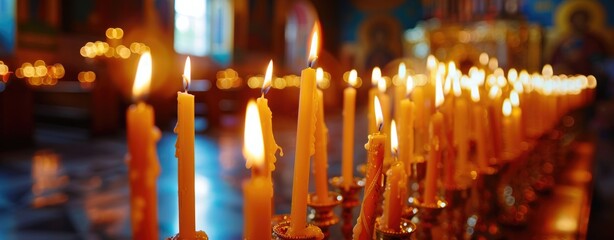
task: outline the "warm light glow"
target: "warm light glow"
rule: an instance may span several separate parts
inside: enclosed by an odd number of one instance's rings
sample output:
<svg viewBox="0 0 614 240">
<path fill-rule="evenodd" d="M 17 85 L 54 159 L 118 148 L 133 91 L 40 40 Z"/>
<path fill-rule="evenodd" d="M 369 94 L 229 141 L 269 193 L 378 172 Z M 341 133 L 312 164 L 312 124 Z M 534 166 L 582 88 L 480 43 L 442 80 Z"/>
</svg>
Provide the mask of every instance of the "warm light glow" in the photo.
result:
<svg viewBox="0 0 614 240">
<path fill-rule="evenodd" d="M 378 86 L 378 90 L 382 93 L 385 93 L 387 88 L 387 86 L 386 79 L 384 78 L 379 78 L 377 86 Z"/>
<path fill-rule="evenodd" d="M 524 91 L 523 83 L 520 81 L 518 81 L 514 83 L 514 90 L 515 90 L 519 93 L 523 93 Z"/>
<path fill-rule="evenodd" d="M 542 75 L 547 78 L 552 77 L 553 75 L 553 69 L 551 65 L 550 64 L 546 64 L 546 66 L 545 64 L 542 70 Z"/>
<path fill-rule="evenodd" d="M 146 51 L 140 58 L 137 69 L 132 91 L 133 99 L 137 100 L 142 98 L 148 93 L 150 85 L 152 73 L 152 61 L 150 53 Z"/>
<path fill-rule="evenodd" d="M 597 84 L 597 80 L 596 79 L 593 75 L 589 75 L 587 78 L 587 82 L 588 88 L 592 89 L 596 88 Z"/>
<path fill-rule="evenodd" d="M 321 83 L 323 81 L 324 77 L 324 72 L 322 68 L 320 67 L 319 66 L 316 70 L 316 81 L 317 83 Z"/>
<path fill-rule="evenodd" d="M 265 75 L 262 86 L 262 93 L 264 93 L 268 92 L 268 89 L 270 89 L 272 82 L 272 81 L 273 62 L 271 59 L 268 65 L 265 74 Z"/>
<path fill-rule="evenodd" d="M 429 55 L 427 58 L 427 68 L 428 70 L 432 70 L 436 68 L 438 64 L 438 62 L 436 58 L 432 55 Z"/>
<path fill-rule="evenodd" d="M 453 92 L 456 97 L 460 97 L 462 93 L 460 79 L 458 77 L 454 77 L 453 80 L 452 84 L 452 88 Z"/>
<path fill-rule="evenodd" d="M 354 69 L 352 69 L 349 74 L 348 81 L 348 82 L 352 87 L 356 87 L 357 81 L 357 71 Z"/>
<path fill-rule="evenodd" d="M 498 97 L 499 97 L 501 93 L 499 87 L 495 86 L 494 86 L 490 88 L 489 93 L 489 97 L 492 101 L 493 100 Z"/>
<path fill-rule="evenodd" d="M 471 97 L 472 101 L 477 103 L 478 102 L 480 101 L 480 93 L 479 89 L 477 85 L 473 85 L 471 88 Z"/>
<path fill-rule="evenodd" d="M 381 75 L 381 69 L 378 67 L 374 67 L 372 71 L 372 75 L 371 79 L 372 83 L 372 86 L 377 86 L 380 78 L 382 78 Z"/>
<path fill-rule="evenodd" d="M 446 65 L 443 63 L 439 63 L 437 67 L 437 74 L 443 76 L 446 72 Z"/>
<path fill-rule="evenodd" d="M 448 75 L 452 75 L 456 73 L 456 66 L 454 62 L 450 61 L 448 64 L 448 69 L 447 67 Z"/>
<path fill-rule="evenodd" d="M 509 99 L 505 99 L 502 106 L 502 112 L 504 116 L 509 117 L 511 115 L 512 111 L 512 107 L 511 103 Z"/>
<path fill-rule="evenodd" d="M 494 58 L 490 58 L 489 61 L 488 65 L 491 70 L 493 70 L 497 68 L 498 68 L 498 59 Z"/>
<path fill-rule="evenodd" d="M 512 82 L 510 83 L 516 82 L 516 81 L 518 78 L 518 73 L 516 69 L 512 68 L 508 71 L 508 77 L 507 75 L 508 81 Z"/>
<path fill-rule="evenodd" d="M 390 137 L 391 143 L 391 151 L 394 153 L 396 153 L 398 149 L 398 139 L 396 125 L 395 120 L 392 120 L 391 123 Z"/>
<path fill-rule="evenodd" d="M 509 98 L 512 105 L 512 106 L 517 107 L 519 106 L 520 102 L 518 93 L 514 90 L 513 89 L 510 93 L 510 97 Z"/>
<path fill-rule="evenodd" d="M 479 61 L 481 65 L 487 65 L 489 61 L 489 57 L 487 53 L 481 53 L 479 57 Z"/>
<path fill-rule="evenodd" d="M 309 59 L 308 59 L 310 63 L 315 61 L 316 60 L 318 56 L 319 36 L 319 22 L 316 22 L 313 27 L 312 33 L 311 35 L 311 39 L 309 51 Z"/>
<path fill-rule="evenodd" d="M 408 75 L 406 79 L 406 96 L 408 96 L 413 92 L 414 86 L 414 81 L 412 76 Z"/>
<path fill-rule="evenodd" d="M 376 96 L 375 95 L 374 102 L 374 108 L 376 121 L 376 125 L 380 131 L 382 131 L 381 130 L 383 126 L 383 115 L 380 102 L 378 97 Z"/>
<path fill-rule="evenodd" d="M 256 103 L 253 99 L 248 102 L 246 112 L 244 134 L 243 154 L 246 160 L 247 160 L 246 165 L 247 168 L 251 168 L 254 164 L 257 166 L 262 166 L 264 163 L 264 147 L 263 136 L 260 119 L 258 108 Z"/>
<path fill-rule="evenodd" d="M 401 79 L 405 78 L 406 74 L 406 67 L 405 63 L 401 62 L 399 65 L 398 70 L 398 74 L 397 74 L 399 79 Z"/>
<path fill-rule="evenodd" d="M 182 76 L 183 80 L 184 91 L 188 92 L 187 91 L 189 88 L 191 81 L 191 61 L 189 55 L 186 59 L 185 65 L 184 68 L 184 72 Z"/>
<path fill-rule="evenodd" d="M 435 98 L 435 105 L 438 109 L 444 102 L 444 96 L 442 82 L 441 76 L 437 76 L 436 78 L 435 93 L 436 93 Z"/>
</svg>

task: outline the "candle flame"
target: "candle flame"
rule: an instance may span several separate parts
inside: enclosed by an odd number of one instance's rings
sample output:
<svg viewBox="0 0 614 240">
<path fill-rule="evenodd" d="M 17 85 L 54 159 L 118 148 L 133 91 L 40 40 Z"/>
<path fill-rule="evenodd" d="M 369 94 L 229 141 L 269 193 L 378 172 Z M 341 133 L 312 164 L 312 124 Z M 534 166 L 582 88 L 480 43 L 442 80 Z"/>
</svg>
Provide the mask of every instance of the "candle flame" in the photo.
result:
<svg viewBox="0 0 614 240">
<path fill-rule="evenodd" d="M 308 59 L 310 68 L 314 64 L 318 57 L 319 36 L 319 22 L 316 22 L 313 27 L 311 37 L 310 47 L 309 50 L 309 57 Z"/>
<path fill-rule="evenodd" d="M 500 95 L 500 90 L 498 86 L 494 86 L 490 88 L 489 94 L 489 98 L 493 100 Z"/>
<path fill-rule="evenodd" d="M 516 82 L 516 81 L 518 78 L 518 73 L 516 69 L 512 68 L 509 70 L 508 71 L 508 75 L 507 77 L 509 82 L 511 83 Z"/>
<path fill-rule="evenodd" d="M 246 111 L 244 134 L 243 154 L 246 160 L 246 168 L 250 168 L 255 165 L 256 166 L 262 166 L 264 163 L 264 142 L 259 113 L 257 105 L 255 101 L 252 98 L 248 103 Z"/>
<path fill-rule="evenodd" d="M 502 112 L 504 116 L 508 117 L 510 116 L 512 111 L 512 107 L 511 103 L 509 99 L 505 99 L 502 106 Z"/>
<path fill-rule="evenodd" d="M 515 90 L 519 93 L 523 93 L 524 91 L 524 87 L 522 82 L 520 81 L 518 81 L 514 83 L 514 90 Z"/>
<path fill-rule="evenodd" d="M 456 72 L 456 66 L 454 62 L 452 61 L 451 60 L 448 64 L 448 69 L 447 67 L 448 73 L 449 75 L 457 73 Z"/>
<path fill-rule="evenodd" d="M 408 75 L 406 79 L 406 96 L 408 96 L 413 92 L 414 86 L 414 81 L 412 76 L 410 75 Z"/>
<path fill-rule="evenodd" d="M 512 105 L 512 106 L 517 107 L 519 106 L 520 102 L 518 93 L 514 90 L 513 89 L 510 93 L 510 97 L 509 98 Z"/>
<path fill-rule="evenodd" d="M 480 101 L 480 92 L 478 86 L 479 85 L 473 85 L 471 88 L 471 97 L 472 101 L 476 103 Z"/>
<path fill-rule="evenodd" d="M 270 61 L 267 68 L 267 69 L 265 73 L 263 84 L 261 90 L 262 94 L 264 94 L 268 93 L 269 89 L 271 88 L 272 82 L 272 78 L 273 62 L 271 59 Z"/>
<path fill-rule="evenodd" d="M 435 105 L 438 109 L 444 102 L 444 95 L 441 76 L 437 76 L 436 78 L 435 93 Z"/>
<path fill-rule="evenodd" d="M 183 82 L 184 91 L 187 92 L 188 89 L 191 82 L 191 61 L 189 55 L 186 59 L 186 60 L 184 68 L 184 72 L 182 76 Z"/>
<path fill-rule="evenodd" d="M 481 65 L 487 65 L 489 61 L 489 57 L 488 54 L 483 52 L 484 53 L 481 53 L 479 57 L 479 61 Z"/>
<path fill-rule="evenodd" d="M 452 89 L 455 97 L 460 97 L 462 93 L 460 79 L 458 77 L 454 77 L 453 80 L 452 85 Z"/>
<path fill-rule="evenodd" d="M 320 67 L 319 66 L 316 70 L 316 81 L 318 84 L 322 84 L 321 83 L 324 79 L 324 72 L 322 68 Z"/>
<path fill-rule="evenodd" d="M 382 77 L 378 80 L 378 89 L 381 93 L 385 93 L 387 88 L 387 86 L 386 79 Z"/>
<path fill-rule="evenodd" d="M 378 97 L 376 96 L 375 95 L 374 102 L 374 107 L 375 113 L 376 123 L 380 132 L 383 127 L 383 115 L 380 102 Z"/>
<path fill-rule="evenodd" d="M 350 86 L 355 87 L 357 83 L 357 71 L 354 69 L 352 69 L 349 74 L 348 81 L 350 85 Z"/>
<path fill-rule="evenodd" d="M 381 69 L 378 67 L 374 67 L 372 71 L 372 76 L 371 78 L 372 86 L 377 86 L 380 78 L 381 78 Z"/>
<path fill-rule="evenodd" d="M 392 120 L 391 123 L 390 138 L 391 136 L 391 151 L 396 154 L 396 153 L 398 149 L 398 139 L 396 125 L 395 120 Z"/>
<path fill-rule="evenodd" d="M 597 84 L 597 80 L 596 79 L 593 75 L 589 75 L 587 78 L 587 84 L 589 89 L 593 89 L 596 88 Z"/>
<path fill-rule="evenodd" d="M 150 86 L 152 73 L 152 61 L 150 52 L 144 52 L 140 58 L 137 69 L 132 91 L 133 99 L 137 100 L 138 99 L 142 99 L 146 94 L 147 96 Z"/>
<path fill-rule="evenodd" d="M 542 75 L 547 78 L 552 77 L 553 75 L 553 69 L 551 65 L 550 64 L 546 64 L 546 66 L 545 64 L 542 70 Z"/>
<path fill-rule="evenodd" d="M 444 76 L 446 72 L 446 65 L 443 63 L 439 63 L 437 67 L 437 74 L 443 76 Z"/>
<path fill-rule="evenodd" d="M 437 68 L 438 63 L 437 59 L 432 55 L 429 55 L 427 58 L 427 69 L 429 70 L 433 70 L 436 66 Z"/>
<path fill-rule="evenodd" d="M 401 62 L 399 65 L 398 70 L 398 74 L 397 74 L 399 79 L 401 79 L 405 78 L 406 74 L 406 66 L 404 62 Z"/>
</svg>

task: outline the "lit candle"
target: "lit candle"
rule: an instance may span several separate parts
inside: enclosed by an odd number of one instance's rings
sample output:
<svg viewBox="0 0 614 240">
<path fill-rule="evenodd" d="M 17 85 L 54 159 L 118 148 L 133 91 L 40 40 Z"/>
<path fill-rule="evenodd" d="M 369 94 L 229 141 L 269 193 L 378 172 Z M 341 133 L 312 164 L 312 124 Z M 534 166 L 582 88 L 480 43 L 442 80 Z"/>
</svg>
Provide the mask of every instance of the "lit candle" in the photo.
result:
<svg viewBox="0 0 614 240">
<path fill-rule="evenodd" d="M 394 119 L 398 122 L 400 122 L 400 103 L 406 96 L 406 92 L 405 88 L 407 73 L 406 66 L 404 62 L 401 62 L 398 67 L 398 71 L 396 77 L 395 75 L 394 80 L 393 82 L 395 86 L 394 101 L 393 105 L 394 107 L 394 112 L 395 116 Z"/>
<path fill-rule="evenodd" d="M 520 102 L 518 93 L 514 90 L 513 89 L 510 93 L 510 102 L 512 106 L 512 115 L 513 121 L 512 119 L 513 124 L 514 124 L 512 128 L 513 130 L 513 141 L 517 144 L 521 143 L 523 141 L 522 128 L 523 130 L 522 121 L 522 111 L 520 107 Z M 513 151 L 517 152 L 521 149 L 515 146 Z"/>
<path fill-rule="evenodd" d="M 328 131 L 325 121 L 324 114 L 324 109 L 323 94 L 322 90 L 318 89 L 316 91 L 316 112 L 315 141 L 314 168 L 314 172 L 316 188 L 316 197 L 314 200 L 318 202 L 325 202 L 329 200 L 328 193 L 328 177 L 327 173 L 328 167 L 327 151 Z M 323 80 L 323 72 L 322 68 L 317 68 L 316 73 L 316 81 L 319 82 Z"/>
<path fill-rule="evenodd" d="M 503 152 L 504 160 L 510 160 L 509 158 L 511 157 L 513 145 L 513 120 L 511 116 L 512 112 L 512 107 L 511 103 L 509 99 L 505 99 L 502 106 L 502 112 L 504 117 L 502 123 L 502 128 Z"/>
<path fill-rule="evenodd" d="M 354 176 L 353 177 L 354 143 L 355 110 L 356 89 L 353 87 L 356 85 L 357 75 L 356 70 L 351 70 L 349 76 L 348 81 L 350 85 L 344 91 L 343 123 L 342 148 L 342 177 L 346 188 L 352 184 Z"/>
<path fill-rule="evenodd" d="M 374 133 L 378 131 L 376 125 L 375 117 L 374 112 L 374 104 L 373 106 L 374 97 L 378 95 L 378 87 L 379 79 L 381 79 L 381 71 L 379 67 L 374 67 L 372 71 L 371 81 L 372 85 L 372 87 L 369 91 L 368 100 L 368 134 Z"/>
<path fill-rule="evenodd" d="M 439 172 L 438 171 L 438 165 L 441 159 L 441 154 L 443 142 L 443 135 L 444 115 L 438 110 L 437 110 L 431 119 L 430 124 L 430 147 L 429 158 L 427 162 L 427 170 L 425 179 L 424 202 L 425 204 L 432 205 L 436 204 L 437 184 Z M 444 97 L 441 78 L 438 77 L 436 83 L 435 104 L 438 109 L 444 103 Z"/>
<path fill-rule="evenodd" d="M 384 158 L 386 134 L 381 132 L 383 125 L 383 116 L 381 106 L 377 95 L 374 99 L 374 110 L 379 131 L 369 135 L 368 142 L 365 146 L 368 154 L 366 176 L 365 188 L 360 214 L 358 218 L 357 223 L 353 230 L 353 240 L 369 240 L 373 238 L 373 231 L 376 218 L 376 212 L 377 204 L 380 204 L 380 197 L 382 194 L 382 185 L 383 164 Z"/>
<path fill-rule="evenodd" d="M 385 124 L 390 122 L 391 118 L 391 107 L 390 96 L 386 93 L 387 89 L 387 84 L 385 78 L 380 78 L 378 82 L 378 88 L 379 92 L 378 97 L 380 102 L 383 115 L 383 120 L 384 122 L 383 127 L 383 131 L 386 133 L 390 132 L 390 124 Z M 385 157 L 384 161 L 387 167 L 391 162 L 391 156 L 390 151 L 385 151 Z M 385 143 L 385 149 L 390 149 L 390 136 L 387 136 Z"/>
<path fill-rule="evenodd" d="M 194 163 L 194 140 L 195 136 L 194 119 L 194 96 L 187 92 L 191 80 L 190 73 L 191 69 L 189 56 L 186 60 L 183 77 L 184 92 L 178 92 L 178 121 L 174 131 L 177 135 L 176 150 L 176 156 L 178 159 L 178 191 L 179 195 L 178 199 L 179 203 L 179 236 L 183 239 L 195 239 L 196 235 L 195 222 L 195 191 L 194 184 L 195 180 Z"/>
<path fill-rule="evenodd" d="M 414 129 L 415 107 L 414 103 L 408 97 L 400 101 L 400 110 L 399 139 L 399 159 L 405 166 L 407 175 L 411 175 L 411 164 L 413 163 L 414 147 Z M 414 88 L 413 80 L 411 76 L 406 77 L 406 89 L 405 96 L 409 96 L 412 92 Z"/>
<path fill-rule="evenodd" d="M 307 216 L 307 207 L 308 189 L 310 165 L 310 157 L 313 153 L 314 149 L 315 113 L 316 107 L 314 100 L 316 96 L 316 86 L 315 69 L 308 67 L 301 72 L 301 79 L 299 103 L 299 107 L 296 142 L 296 153 L 294 167 L 291 212 L 291 222 L 287 233 L 292 236 L 304 236 L 309 233 L 306 220 Z M 315 25 L 312 36 L 309 54 L 309 61 L 314 62 L 317 57 L 318 36 L 317 25 Z"/>
<path fill-rule="evenodd" d="M 385 229 L 396 231 L 400 230 L 401 222 L 401 215 L 408 196 L 407 185 L 408 176 L 405 172 L 405 166 L 402 161 L 395 161 L 386 173 L 386 185 L 384 195 L 383 215 L 381 219 L 381 226 Z M 391 145 L 393 154 L 397 151 L 399 142 L 397 139 L 395 120 L 392 120 L 391 127 Z"/>
<path fill-rule="evenodd" d="M 456 171 L 451 172 L 458 173 L 469 173 L 469 164 L 468 160 L 469 152 L 469 133 L 470 127 L 468 116 L 469 118 L 469 110 L 467 102 L 463 96 L 461 96 L 462 91 L 455 91 L 454 110 L 453 108 L 454 126 L 453 131 L 454 141 L 454 145 L 456 145 L 457 150 L 456 154 L 457 158 L 457 162 Z"/>
<path fill-rule="evenodd" d="M 425 86 L 419 86 L 415 87 L 411 95 L 411 99 L 412 99 L 415 105 L 415 112 L 416 114 L 414 126 L 415 132 L 415 145 L 414 153 L 417 155 L 423 155 L 426 149 L 426 144 L 428 137 L 428 124 L 425 116 L 430 113 L 427 113 L 425 98 Z"/>
<path fill-rule="evenodd" d="M 137 239 L 158 239 L 157 202 L 156 179 L 159 173 L 160 168 L 156 151 L 156 143 L 160 137 L 160 132 L 154 123 L 154 111 L 151 106 L 143 102 L 144 95 L 147 94 L 151 80 L 152 62 L 150 53 L 146 52 L 140 58 L 133 88 L 133 98 L 138 102 L 130 106 L 127 112 L 127 133 L 129 153 L 129 169 L 130 195 L 132 233 L 132 238 Z"/>
<path fill-rule="evenodd" d="M 472 112 L 474 135 L 474 139 L 476 143 L 476 148 L 477 152 L 476 155 L 476 159 L 478 170 L 483 171 L 488 168 L 488 163 L 486 134 L 487 114 L 483 108 L 480 103 L 480 93 L 477 85 L 473 85 L 471 89 L 471 98 L 473 102 L 473 108 Z"/>
<path fill-rule="evenodd" d="M 272 126 L 272 112 L 268 105 L 268 100 L 265 96 L 271 86 L 273 63 L 271 59 L 267 68 L 264 79 L 261 92 L 261 97 L 256 100 L 256 103 L 258 107 L 261 125 L 264 138 L 264 147 L 265 151 L 264 156 L 264 171 L 267 175 L 272 184 L 271 178 L 271 174 L 275 167 L 276 159 L 276 155 L 277 151 L 281 149 L 277 144 L 274 137 Z M 283 150 L 280 154 L 283 156 Z"/>
<path fill-rule="evenodd" d="M 250 240 L 269 239 L 271 235 L 271 220 L 272 212 L 271 199 L 273 195 L 272 185 L 269 176 L 270 172 L 265 161 L 266 152 L 261 121 L 257 104 L 251 99 L 247 105 L 245 121 L 244 136 L 243 154 L 246 160 L 246 167 L 252 169 L 252 178 L 243 184 L 245 210 L 244 214 L 245 224 L 245 239 Z"/>
</svg>

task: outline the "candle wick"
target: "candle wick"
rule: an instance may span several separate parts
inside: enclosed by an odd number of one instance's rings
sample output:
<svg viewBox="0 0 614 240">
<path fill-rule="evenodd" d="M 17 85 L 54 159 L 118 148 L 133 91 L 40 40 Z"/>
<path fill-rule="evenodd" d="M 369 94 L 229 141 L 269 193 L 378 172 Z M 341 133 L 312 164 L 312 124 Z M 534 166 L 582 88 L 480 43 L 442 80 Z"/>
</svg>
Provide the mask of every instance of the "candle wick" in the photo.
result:
<svg viewBox="0 0 614 240">
<path fill-rule="evenodd" d="M 378 131 L 381 132 L 383 128 L 383 123 L 380 123 L 378 126 Z"/>
<path fill-rule="evenodd" d="M 308 63 L 308 67 L 311 68 L 313 68 L 316 62 L 318 57 L 316 56 L 314 57 L 310 59 L 309 59 Z"/>
<path fill-rule="evenodd" d="M 186 76 L 184 75 L 182 75 L 183 83 L 184 91 L 186 94 L 189 88 L 189 82 Z"/>
<path fill-rule="evenodd" d="M 261 92 L 263 96 L 266 94 L 267 94 L 271 87 L 271 85 L 266 85 L 268 86 L 263 86 L 265 87 L 261 88 Z"/>
</svg>

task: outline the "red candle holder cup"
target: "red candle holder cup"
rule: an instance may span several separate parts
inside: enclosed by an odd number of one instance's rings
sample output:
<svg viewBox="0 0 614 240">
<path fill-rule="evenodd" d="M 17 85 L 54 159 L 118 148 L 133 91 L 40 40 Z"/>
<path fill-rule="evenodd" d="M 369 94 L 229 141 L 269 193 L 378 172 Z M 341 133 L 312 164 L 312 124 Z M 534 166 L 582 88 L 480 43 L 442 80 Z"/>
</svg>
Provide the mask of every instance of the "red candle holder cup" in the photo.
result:
<svg viewBox="0 0 614 240">
<path fill-rule="evenodd" d="M 416 230 L 416 225 L 409 220 L 402 217 L 401 221 L 400 226 L 398 230 L 388 229 L 384 229 L 379 223 L 379 218 L 375 227 L 376 231 L 375 240 L 407 240 L 411 239 L 412 235 Z"/>
</svg>

